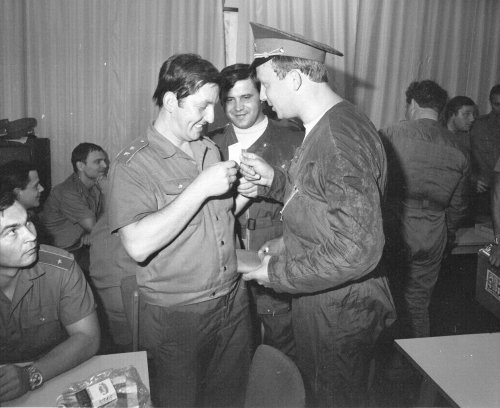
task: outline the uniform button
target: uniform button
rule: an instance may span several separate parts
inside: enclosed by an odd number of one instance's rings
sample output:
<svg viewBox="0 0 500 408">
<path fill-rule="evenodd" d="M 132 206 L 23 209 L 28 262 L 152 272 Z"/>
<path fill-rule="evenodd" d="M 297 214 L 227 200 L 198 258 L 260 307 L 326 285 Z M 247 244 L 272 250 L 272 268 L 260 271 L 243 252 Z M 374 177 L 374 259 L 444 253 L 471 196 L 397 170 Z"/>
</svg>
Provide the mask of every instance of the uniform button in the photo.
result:
<svg viewBox="0 0 500 408">
<path fill-rule="evenodd" d="M 181 183 L 180 185 L 179 183 L 178 188 L 182 188 L 183 187 Z"/>
<path fill-rule="evenodd" d="M 224 241 L 221 241 L 221 245 L 224 245 Z"/>
<path fill-rule="evenodd" d="M 219 218 L 218 215 L 217 217 L 216 215 L 215 218 L 218 222 Z"/>
<path fill-rule="evenodd" d="M 216 294 L 216 292 L 214 292 L 209 296 L 214 297 Z"/>
<path fill-rule="evenodd" d="M 264 142 L 263 147 L 267 147 L 267 143 L 265 143 Z"/>
<path fill-rule="evenodd" d="M 227 267 L 225 265 L 223 269 L 224 269 L 225 272 L 227 269 Z"/>
<path fill-rule="evenodd" d="M 40 321 L 42 322 L 46 320 L 44 317 L 39 318 Z"/>
</svg>

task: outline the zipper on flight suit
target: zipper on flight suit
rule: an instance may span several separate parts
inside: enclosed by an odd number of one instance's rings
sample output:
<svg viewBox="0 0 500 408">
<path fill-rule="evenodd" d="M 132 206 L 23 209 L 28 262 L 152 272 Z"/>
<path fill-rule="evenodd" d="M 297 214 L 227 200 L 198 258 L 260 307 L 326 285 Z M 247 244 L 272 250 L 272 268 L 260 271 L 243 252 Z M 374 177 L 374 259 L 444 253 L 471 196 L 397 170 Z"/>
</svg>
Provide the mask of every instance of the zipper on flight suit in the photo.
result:
<svg viewBox="0 0 500 408">
<path fill-rule="evenodd" d="M 292 199 L 299 191 L 296 185 L 294 185 L 292 192 L 290 196 L 285 203 L 281 211 L 280 210 L 281 217 L 280 219 L 282 222 L 283 218 L 283 213 L 286 207 Z"/>
</svg>

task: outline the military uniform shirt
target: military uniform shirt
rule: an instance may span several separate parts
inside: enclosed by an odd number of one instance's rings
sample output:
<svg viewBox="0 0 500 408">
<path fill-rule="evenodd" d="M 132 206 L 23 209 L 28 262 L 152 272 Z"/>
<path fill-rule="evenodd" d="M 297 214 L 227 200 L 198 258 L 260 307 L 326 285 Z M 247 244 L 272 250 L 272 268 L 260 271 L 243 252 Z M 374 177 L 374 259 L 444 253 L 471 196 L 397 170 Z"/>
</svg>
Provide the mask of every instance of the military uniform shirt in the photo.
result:
<svg viewBox="0 0 500 408">
<path fill-rule="evenodd" d="M 42 245 L 39 251 L 37 264 L 30 268 L 21 270 L 15 291 L 11 302 L 0 290 L 0 364 L 30 361 L 40 357 L 65 340 L 66 334 L 64 327 L 75 323 L 89 315 L 95 310 L 94 298 L 81 270 L 74 260 L 72 255 L 63 250 L 48 246 Z"/>
</svg>

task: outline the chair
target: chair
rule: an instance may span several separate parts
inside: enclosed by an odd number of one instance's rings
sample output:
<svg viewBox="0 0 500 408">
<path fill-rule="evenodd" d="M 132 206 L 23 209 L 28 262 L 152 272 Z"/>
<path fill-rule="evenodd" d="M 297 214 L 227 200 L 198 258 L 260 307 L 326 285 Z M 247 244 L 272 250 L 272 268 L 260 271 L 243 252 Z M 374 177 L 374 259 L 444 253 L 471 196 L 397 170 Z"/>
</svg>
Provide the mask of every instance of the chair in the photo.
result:
<svg viewBox="0 0 500 408">
<path fill-rule="evenodd" d="M 292 360 L 280 351 L 267 345 L 260 345 L 257 349 L 251 363 L 244 406 L 246 408 L 254 408 L 258 407 L 275 408 L 279 407 L 288 408 L 305 408 L 305 391 L 303 381 L 300 372 Z"/>
<path fill-rule="evenodd" d="M 138 351 L 139 325 L 139 291 L 137 283 L 136 276 L 132 275 L 123 278 L 120 286 L 123 304 L 127 318 L 132 334 L 132 351 Z"/>
</svg>

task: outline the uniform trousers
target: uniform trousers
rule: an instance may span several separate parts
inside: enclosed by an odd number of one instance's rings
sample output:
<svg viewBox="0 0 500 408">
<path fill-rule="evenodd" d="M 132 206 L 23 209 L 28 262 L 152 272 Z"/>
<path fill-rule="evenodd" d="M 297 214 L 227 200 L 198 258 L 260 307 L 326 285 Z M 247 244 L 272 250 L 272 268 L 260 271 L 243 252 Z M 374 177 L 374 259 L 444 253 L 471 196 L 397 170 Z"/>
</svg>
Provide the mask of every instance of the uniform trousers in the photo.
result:
<svg viewBox="0 0 500 408">
<path fill-rule="evenodd" d="M 236 288 L 230 293 L 216 299 L 190 305 L 165 307 L 141 303 L 140 314 L 141 324 L 140 347 L 148 351 L 148 358 L 153 369 L 151 385 L 152 400 L 154 405 L 160 407 L 242 407 L 251 359 L 250 319 L 248 295 L 245 284 L 241 279 Z"/>
<path fill-rule="evenodd" d="M 308 407 L 359 407 L 367 405 L 367 382 L 372 354 L 378 337 L 385 327 L 388 308 L 386 304 L 371 297 L 371 287 L 363 286 L 354 290 L 352 284 L 339 289 L 292 299 L 292 319 L 297 351 L 297 364 L 304 379 Z"/>
</svg>

